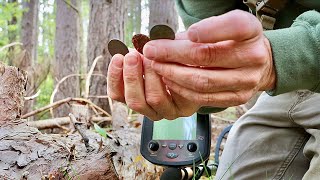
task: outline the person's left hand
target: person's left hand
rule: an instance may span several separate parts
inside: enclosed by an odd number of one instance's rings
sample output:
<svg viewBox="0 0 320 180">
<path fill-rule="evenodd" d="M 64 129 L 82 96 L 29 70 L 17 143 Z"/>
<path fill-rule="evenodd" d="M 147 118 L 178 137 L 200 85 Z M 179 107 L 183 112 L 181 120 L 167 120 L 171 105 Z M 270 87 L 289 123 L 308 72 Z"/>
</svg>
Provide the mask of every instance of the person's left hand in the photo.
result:
<svg viewBox="0 0 320 180">
<path fill-rule="evenodd" d="M 125 56 L 118 54 L 112 57 L 108 70 L 108 74 L 107 78 L 108 82 L 108 95 L 113 99 L 127 104 L 129 108 L 146 116 L 153 120 L 159 120 L 164 118 L 169 119 L 174 119 L 183 116 L 190 116 L 201 107 L 197 104 L 193 103 L 177 94 L 168 90 L 162 81 L 161 77 L 151 68 L 151 61 L 146 58 L 135 50 L 133 50 Z"/>
</svg>

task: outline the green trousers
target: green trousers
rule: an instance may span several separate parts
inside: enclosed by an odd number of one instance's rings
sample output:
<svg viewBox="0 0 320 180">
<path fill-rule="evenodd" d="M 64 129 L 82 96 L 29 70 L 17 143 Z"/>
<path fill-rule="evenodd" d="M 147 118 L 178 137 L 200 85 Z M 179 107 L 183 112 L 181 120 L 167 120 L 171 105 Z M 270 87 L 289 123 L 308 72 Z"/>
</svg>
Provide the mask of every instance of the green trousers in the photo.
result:
<svg viewBox="0 0 320 180">
<path fill-rule="evenodd" d="M 300 90 L 272 97 L 264 93 L 259 98 L 255 106 L 250 110 L 235 123 L 230 132 L 222 155 L 216 177 L 217 180 L 221 179 L 248 180 L 272 179 L 297 180 L 320 180 L 320 94 L 305 90 Z"/>
</svg>

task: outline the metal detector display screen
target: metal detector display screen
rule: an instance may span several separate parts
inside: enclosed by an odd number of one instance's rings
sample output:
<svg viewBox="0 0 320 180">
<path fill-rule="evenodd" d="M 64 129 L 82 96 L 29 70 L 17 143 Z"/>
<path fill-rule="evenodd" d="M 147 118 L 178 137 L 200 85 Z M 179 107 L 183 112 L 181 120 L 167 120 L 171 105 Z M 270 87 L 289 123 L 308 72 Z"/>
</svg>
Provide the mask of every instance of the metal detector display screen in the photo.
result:
<svg viewBox="0 0 320 180">
<path fill-rule="evenodd" d="M 153 126 L 153 140 L 196 140 L 197 117 L 196 113 L 189 117 L 181 117 L 174 120 L 168 120 L 164 119 L 159 121 L 155 121 Z"/>
</svg>

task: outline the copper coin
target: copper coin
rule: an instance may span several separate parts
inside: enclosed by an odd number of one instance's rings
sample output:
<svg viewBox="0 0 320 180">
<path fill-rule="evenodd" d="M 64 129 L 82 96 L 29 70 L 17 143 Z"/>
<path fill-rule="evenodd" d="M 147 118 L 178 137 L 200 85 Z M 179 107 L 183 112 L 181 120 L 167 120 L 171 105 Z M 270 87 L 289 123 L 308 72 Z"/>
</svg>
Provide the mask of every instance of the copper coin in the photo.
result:
<svg viewBox="0 0 320 180">
<path fill-rule="evenodd" d="M 124 43 L 119 40 L 115 39 L 111 39 L 113 40 L 109 41 L 108 45 L 108 49 L 109 53 L 113 56 L 116 54 L 122 54 L 124 57 L 128 52 L 129 54 L 129 51 L 127 47 Z"/>
<path fill-rule="evenodd" d="M 165 25 L 156 25 L 152 27 L 150 31 L 150 38 L 151 40 L 164 39 L 169 39 L 174 40 L 175 38 L 175 34 L 174 32 L 169 26 Z"/>
<path fill-rule="evenodd" d="M 132 41 L 133 44 L 135 48 L 139 53 L 143 54 L 143 48 L 146 43 L 150 41 L 149 37 L 145 35 L 141 34 L 137 34 L 133 36 Z"/>
</svg>

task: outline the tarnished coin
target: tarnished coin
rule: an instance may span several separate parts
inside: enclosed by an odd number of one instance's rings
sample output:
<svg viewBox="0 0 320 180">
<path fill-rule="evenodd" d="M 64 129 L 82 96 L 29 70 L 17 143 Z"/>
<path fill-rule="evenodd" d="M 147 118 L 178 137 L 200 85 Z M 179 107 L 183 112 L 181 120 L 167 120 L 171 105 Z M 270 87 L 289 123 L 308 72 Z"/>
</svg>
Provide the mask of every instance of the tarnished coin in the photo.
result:
<svg viewBox="0 0 320 180">
<path fill-rule="evenodd" d="M 169 39 L 174 40 L 175 38 L 175 34 L 174 32 L 169 26 L 165 25 L 156 25 L 152 27 L 150 31 L 150 38 L 151 40 L 162 39 Z"/>
<path fill-rule="evenodd" d="M 124 57 L 128 52 L 129 54 L 129 51 L 127 47 L 124 43 L 119 40 L 115 39 L 111 39 L 113 40 L 109 41 L 108 45 L 108 49 L 109 53 L 113 56 L 116 54 L 122 54 Z"/>
<path fill-rule="evenodd" d="M 145 44 L 149 41 L 150 41 L 149 37 L 143 34 L 137 34 L 133 36 L 132 41 L 133 44 L 135 48 L 139 53 L 143 54 L 143 48 Z"/>
</svg>

